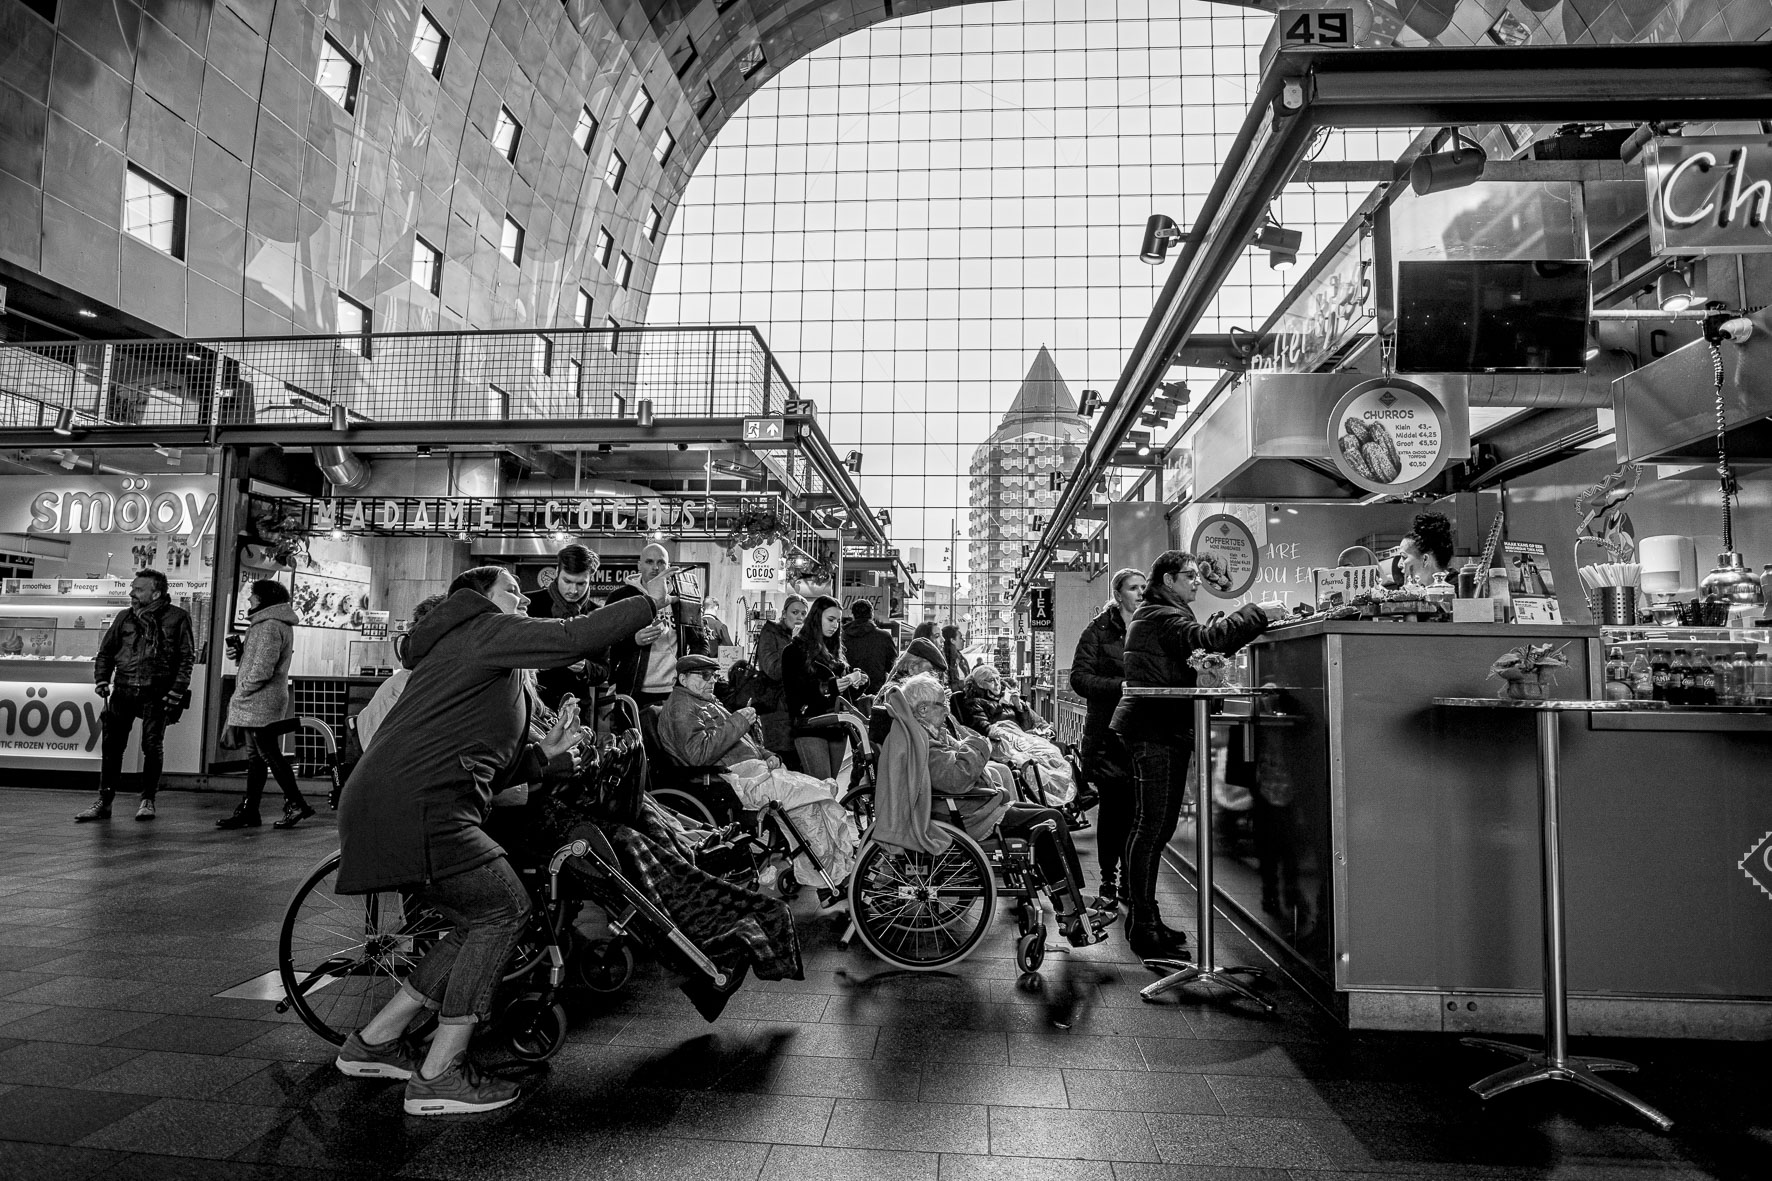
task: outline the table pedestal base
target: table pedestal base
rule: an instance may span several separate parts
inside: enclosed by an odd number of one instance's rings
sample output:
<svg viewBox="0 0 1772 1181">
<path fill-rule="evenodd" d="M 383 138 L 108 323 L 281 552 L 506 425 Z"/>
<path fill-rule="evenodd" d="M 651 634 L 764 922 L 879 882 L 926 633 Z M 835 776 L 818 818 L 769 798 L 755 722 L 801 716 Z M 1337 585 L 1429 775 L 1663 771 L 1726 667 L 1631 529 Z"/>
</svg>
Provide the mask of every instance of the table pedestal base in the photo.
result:
<svg viewBox="0 0 1772 1181">
<path fill-rule="evenodd" d="M 1152 1001 L 1166 992 L 1194 983 L 1217 983 L 1246 998 L 1256 1002 L 1269 1012 L 1274 1011 L 1275 1005 L 1236 979 L 1238 975 L 1257 977 L 1263 976 L 1260 969 L 1242 966 L 1208 967 L 1187 961 L 1168 959 L 1150 959 L 1143 962 L 1151 970 L 1168 973 L 1163 978 L 1142 989 L 1139 996 L 1146 1002 Z"/>
<path fill-rule="evenodd" d="M 1572 1082 L 1635 1111 L 1664 1132 L 1672 1127 L 1671 1119 L 1615 1084 L 1599 1076 L 1599 1071 L 1634 1072 L 1638 1069 L 1634 1064 L 1620 1060 L 1564 1054 L 1559 1062 L 1546 1052 L 1492 1039 L 1462 1038 L 1462 1045 L 1498 1051 L 1521 1059 L 1520 1063 L 1494 1073 L 1471 1085 L 1470 1090 L 1485 1100 L 1507 1091 L 1542 1081 L 1562 1080 Z"/>
</svg>

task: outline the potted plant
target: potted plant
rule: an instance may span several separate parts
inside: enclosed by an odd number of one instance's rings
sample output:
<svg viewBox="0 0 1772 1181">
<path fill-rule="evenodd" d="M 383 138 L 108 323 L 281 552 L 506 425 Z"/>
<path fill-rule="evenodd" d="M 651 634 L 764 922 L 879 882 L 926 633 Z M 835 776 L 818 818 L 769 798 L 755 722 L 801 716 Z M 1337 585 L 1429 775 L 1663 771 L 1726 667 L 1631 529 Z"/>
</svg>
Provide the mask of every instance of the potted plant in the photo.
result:
<svg viewBox="0 0 1772 1181">
<path fill-rule="evenodd" d="M 1548 696 L 1547 689 L 1555 685 L 1555 671 L 1568 667 L 1569 662 L 1564 651 L 1567 645 L 1557 646 L 1549 643 L 1519 645 L 1493 661 L 1489 675 L 1503 681 L 1498 697 L 1520 700 L 1542 700 Z"/>
<path fill-rule="evenodd" d="M 1188 666 L 1196 671 L 1196 685 L 1201 688 L 1233 688 L 1231 659 L 1224 654 L 1203 649 L 1195 649 L 1187 660 Z"/>
</svg>

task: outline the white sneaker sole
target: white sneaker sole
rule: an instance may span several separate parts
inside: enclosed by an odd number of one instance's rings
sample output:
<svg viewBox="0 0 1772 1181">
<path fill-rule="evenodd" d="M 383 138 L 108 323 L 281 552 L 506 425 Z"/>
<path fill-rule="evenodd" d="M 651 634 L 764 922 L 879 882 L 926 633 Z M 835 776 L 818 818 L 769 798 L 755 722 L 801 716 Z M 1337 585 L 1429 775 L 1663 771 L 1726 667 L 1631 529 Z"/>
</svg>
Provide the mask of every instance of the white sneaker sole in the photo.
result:
<svg viewBox="0 0 1772 1181">
<path fill-rule="evenodd" d="M 350 1077 L 407 1080 L 412 1077 L 412 1071 L 388 1064 L 371 1062 L 351 1061 L 339 1057 L 334 1060 L 337 1068 L 346 1075 Z"/>
<path fill-rule="evenodd" d="M 498 1109 L 515 1102 L 519 1095 L 514 1095 L 507 1099 L 493 1102 L 470 1103 L 465 1101 L 441 1098 L 423 1099 L 406 1099 L 403 1104 L 405 1114 L 413 1116 L 432 1116 L 479 1113 Z"/>
</svg>

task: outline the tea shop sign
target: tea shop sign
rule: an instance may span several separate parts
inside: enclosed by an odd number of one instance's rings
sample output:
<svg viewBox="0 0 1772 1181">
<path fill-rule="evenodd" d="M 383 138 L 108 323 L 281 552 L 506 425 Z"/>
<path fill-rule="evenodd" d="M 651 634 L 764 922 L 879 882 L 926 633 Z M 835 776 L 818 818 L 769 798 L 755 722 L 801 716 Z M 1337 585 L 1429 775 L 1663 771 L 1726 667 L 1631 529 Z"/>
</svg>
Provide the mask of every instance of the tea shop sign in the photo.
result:
<svg viewBox="0 0 1772 1181">
<path fill-rule="evenodd" d="M 1645 170 L 1652 246 L 1657 255 L 1687 256 L 1772 252 L 1772 139 L 1744 140 L 1733 137 L 1660 137 L 1650 143 Z"/>
</svg>

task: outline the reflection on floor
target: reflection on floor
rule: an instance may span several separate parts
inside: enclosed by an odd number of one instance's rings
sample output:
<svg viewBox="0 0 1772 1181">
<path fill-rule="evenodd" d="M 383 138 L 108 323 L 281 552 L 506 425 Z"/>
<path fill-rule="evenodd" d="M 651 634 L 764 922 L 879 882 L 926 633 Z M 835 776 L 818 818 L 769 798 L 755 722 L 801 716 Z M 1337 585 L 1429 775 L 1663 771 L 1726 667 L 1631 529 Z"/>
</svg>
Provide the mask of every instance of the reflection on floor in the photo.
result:
<svg viewBox="0 0 1772 1181">
<path fill-rule="evenodd" d="M 156 823 L 71 824 L 88 797 L 51 790 L 0 791 L 0 1178 L 410 1178 L 1025 1178 L 1260 1181 L 1312 1178 L 1740 1178 L 1772 1176 L 1766 1046 L 1581 1040 L 1581 1052 L 1616 1054 L 1642 1064 L 1631 1088 L 1679 1121 L 1673 1136 L 1659 1136 L 1570 1088 L 1543 1087 L 1480 1106 L 1464 1087 L 1495 1064 L 1449 1036 L 1347 1035 L 1320 1021 L 1302 998 L 1271 982 L 1279 1013 L 1266 1017 L 1190 996 L 1141 1005 L 1136 989 L 1150 978 L 1117 938 L 1083 953 L 1050 952 L 1040 992 L 1017 985 L 1010 922 L 952 975 L 887 974 L 863 951 L 838 947 L 839 920 L 803 913 L 807 979 L 747 984 L 716 1026 L 702 1023 L 678 992 L 647 973 L 617 999 L 577 997 L 571 1040 L 516 1107 L 482 1116 L 418 1121 L 400 1114 L 400 1085 L 344 1079 L 330 1065 L 329 1049 L 247 986 L 272 966 L 282 906 L 297 881 L 334 843 L 328 815 L 291 831 L 217 832 L 231 798 L 163 793 Z M 1171 879 L 1165 919 L 1191 928 L 1192 893 Z M 1258 953 L 1229 936 L 1226 955 L 1259 964 Z"/>
</svg>

